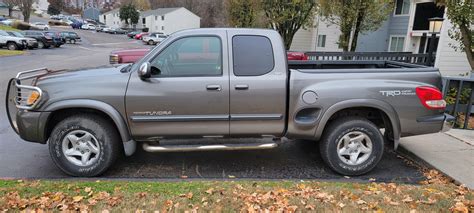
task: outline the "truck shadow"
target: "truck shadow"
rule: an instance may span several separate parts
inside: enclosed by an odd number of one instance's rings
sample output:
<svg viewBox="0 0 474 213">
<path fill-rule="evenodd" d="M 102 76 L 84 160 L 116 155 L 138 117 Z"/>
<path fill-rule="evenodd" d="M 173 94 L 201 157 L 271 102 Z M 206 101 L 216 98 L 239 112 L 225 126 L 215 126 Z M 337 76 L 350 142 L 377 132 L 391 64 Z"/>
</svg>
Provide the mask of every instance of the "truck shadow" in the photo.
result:
<svg viewBox="0 0 474 213">
<path fill-rule="evenodd" d="M 102 177 L 123 178 L 145 178 L 178 180 L 183 179 L 213 179 L 217 180 L 234 179 L 290 179 L 298 180 L 302 179 L 317 180 L 356 181 L 367 181 L 372 180 L 388 182 L 416 183 L 424 179 L 423 174 L 416 168 L 408 164 L 402 159 L 397 156 L 396 151 L 386 150 L 381 161 L 375 169 L 368 174 L 356 177 L 345 177 L 335 173 L 326 166 L 320 156 L 317 142 L 301 140 L 292 140 L 281 143 L 278 148 L 267 150 L 243 151 L 217 151 L 170 153 L 150 153 L 143 151 L 139 145 L 137 151 L 133 156 L 122 159 Z"/>
</svg>

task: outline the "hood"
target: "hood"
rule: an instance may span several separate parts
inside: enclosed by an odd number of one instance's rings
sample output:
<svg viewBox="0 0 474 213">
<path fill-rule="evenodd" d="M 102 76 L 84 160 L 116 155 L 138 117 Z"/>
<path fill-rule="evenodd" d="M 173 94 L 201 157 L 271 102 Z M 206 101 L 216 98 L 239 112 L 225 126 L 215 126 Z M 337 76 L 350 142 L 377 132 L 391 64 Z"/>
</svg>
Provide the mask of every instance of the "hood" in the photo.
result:
<svg viewBox="0 0 474 213">
<path fill-rule="evenodd" d="M 129 65 L 121 65 L 119 66 L 109 66 L 90 69 L 74 70 L 61 71 L 53 72 L 38 78 L 36 85 L 46 93 L 47 97 L 46 104 L 69 99 L 84 99 L 101 100 L 115 98 L 119 99 L 124 97 L 128 81 L 131 73 L 129 72 L 122 72 L 122 69 Z"/>
<path fill-rule="evenodd" d="M 124 56 L 135 56 L 139 55 L 142 56 L 149 52 L 152 49 L 146 49 L 142 48 L 144 49 L 125 49 L 112 51 L 111 54 L 115 55 Z"/>
<path fill-rule="evenodd" d="M 24 38 L 17 37 L 11 36 L 1 36 L 4 38 L 8 40 L 12 40 L 17 41 L 25 40 L 25 41 L 28 39 Z"/>
</svg>

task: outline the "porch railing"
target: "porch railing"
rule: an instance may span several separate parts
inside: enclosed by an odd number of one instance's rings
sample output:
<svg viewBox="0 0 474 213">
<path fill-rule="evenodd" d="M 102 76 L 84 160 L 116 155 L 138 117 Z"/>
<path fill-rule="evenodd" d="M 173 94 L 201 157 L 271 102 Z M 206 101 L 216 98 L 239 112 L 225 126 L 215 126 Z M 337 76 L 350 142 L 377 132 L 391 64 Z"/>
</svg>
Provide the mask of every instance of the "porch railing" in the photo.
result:
<svg viewBox="0 0 474 213">
<path fill-rule="evenodd" d="M 474 130 L 474 79 L 464 78 L 457 78 L 447 77 L 443 79 L 444 83 L 443 90 L 445 99 L 447 103 L 446 113 L 450 114 L 456 118 L 454 127 L 457 128 Z"/>
<path fill-rule="evenodd" d="M 305 52 L 309 60 L 387 60 L 403 62 L 417 64 L 428 64 L 428 54 L 416 54 L 409 52 Z"/>
</svg>

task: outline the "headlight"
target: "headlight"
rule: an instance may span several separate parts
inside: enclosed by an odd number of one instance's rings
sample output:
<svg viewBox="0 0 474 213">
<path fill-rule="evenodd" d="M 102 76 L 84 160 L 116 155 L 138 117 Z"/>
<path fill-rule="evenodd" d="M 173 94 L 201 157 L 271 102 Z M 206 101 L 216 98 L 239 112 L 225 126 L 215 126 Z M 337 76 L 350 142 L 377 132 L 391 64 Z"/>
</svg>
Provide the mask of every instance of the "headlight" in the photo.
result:
<svg viewBox="0 0 474 213">
<path fill-rule="evenodd" d="M 27 105 L 32 105 L 38 100 L 40 96 L 39 92 L 35 91 L 34 91 L 32 92 L 31 92 L 27 100 Z"/>
</svg>

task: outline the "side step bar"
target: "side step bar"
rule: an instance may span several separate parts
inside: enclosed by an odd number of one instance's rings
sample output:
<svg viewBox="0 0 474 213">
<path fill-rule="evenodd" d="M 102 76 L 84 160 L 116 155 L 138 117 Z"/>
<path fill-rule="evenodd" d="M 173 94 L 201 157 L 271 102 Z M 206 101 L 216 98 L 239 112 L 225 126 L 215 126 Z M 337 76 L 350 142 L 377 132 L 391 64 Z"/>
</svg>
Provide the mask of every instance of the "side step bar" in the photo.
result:
<svg viewBox="0 0 474 213">
<path fill-rule="evenodd" d="M 279 145 L 276 143 L 251 143 L 241 144 L 207 145 L 176 145 L 158 146 L 150 145 L 147 143 L 143 143 L 143 149 L 148 152 L 179 152 L 202 151 L 213 151 L 220 150 L 218 151 L 227 150 L 250 150 L 271 149 L 276 147 Z"/>
</svg>

